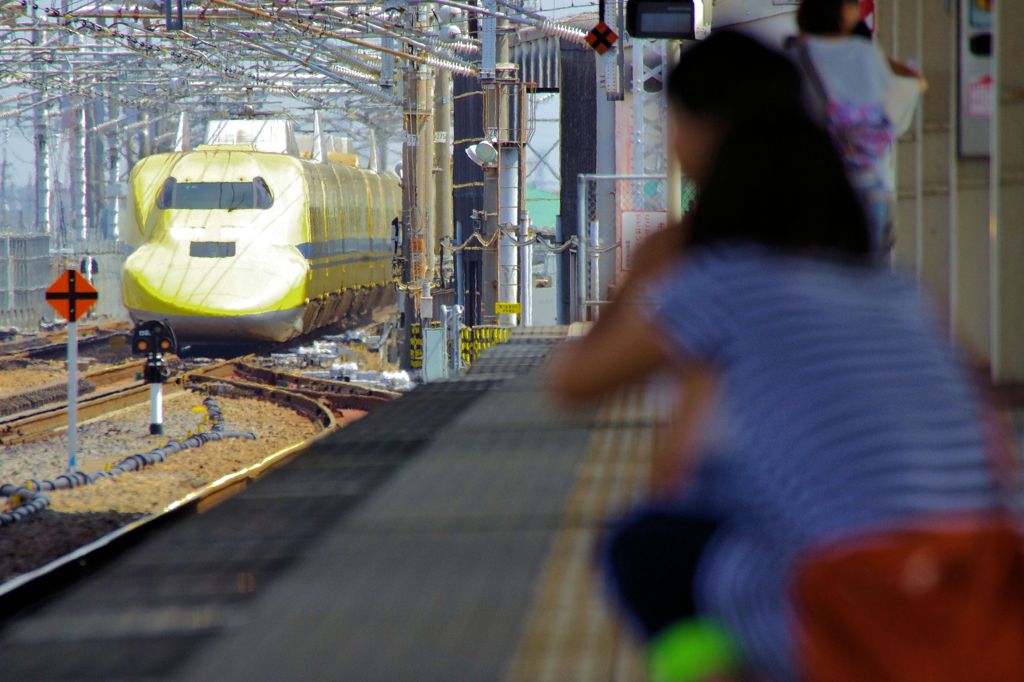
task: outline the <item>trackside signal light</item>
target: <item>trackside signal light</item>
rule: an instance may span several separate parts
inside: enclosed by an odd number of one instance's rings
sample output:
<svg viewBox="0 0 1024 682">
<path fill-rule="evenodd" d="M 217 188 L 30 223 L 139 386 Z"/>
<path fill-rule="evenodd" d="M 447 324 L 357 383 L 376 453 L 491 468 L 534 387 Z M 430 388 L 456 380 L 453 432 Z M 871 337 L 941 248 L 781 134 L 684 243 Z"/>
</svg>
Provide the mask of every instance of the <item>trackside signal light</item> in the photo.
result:
<svg viewBox="0 0 1024 682">
<path fill-rule="evenodd" d="M 174 333 L 168 325 L 159 321 L 152 320 L 139 324 L 134 330 L 132 340 L 133 353 L 154 356 L 162 354 L 176 352 L 177 345 Z"/>
</svg>

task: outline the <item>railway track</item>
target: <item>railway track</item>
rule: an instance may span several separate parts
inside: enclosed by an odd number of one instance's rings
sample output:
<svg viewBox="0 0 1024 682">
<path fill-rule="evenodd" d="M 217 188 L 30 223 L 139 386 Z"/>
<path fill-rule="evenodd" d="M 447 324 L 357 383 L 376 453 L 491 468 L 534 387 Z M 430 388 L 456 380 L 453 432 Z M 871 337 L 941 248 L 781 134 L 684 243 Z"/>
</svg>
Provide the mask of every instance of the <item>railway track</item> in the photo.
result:
<svg viewBox="0 0 1024 682">
<path fill-rule="evenodd" d="M 169 397 L 189 388 L 207 384 L 218 384 L 235 387 L 236 392 L 296 406 L 305 414 L 316 421 L 323 423 L 325 419 L 319 408 L 310 408 L 308 400 L 316 401 L 330 408 L 332 421 L 350 411 L 363 414 L 398 396 L 394 392 L 347 382 L 319 379 L 257 366 L 253 355 L 215 362 L 179 374 L 177 378 L 164 386 L 165 397 Z M 139 380 L 146 361 L 136 361 L 86 374 L 83 378 L 92 388 L 92 392 L 80 398 L 78 405 L 79 420 L 83 423 L 132 406 L 145 403 L 149 399 L 148 386 Z M 67 403 L 63 402 L 39 406 L 0 418 L 0 445 L 13 445 L 47 437 L 67 427 Z M 50 389 L 61 389 L 64 384 L 57 384 L 28 392 L 46 395 Z"/>
<path fill-rule="evenodd" d="M 62 358 L 66 352 L 66 338 L 61 338 L 57 335 L 52 334 L 39 339 L 25 340 L 0 344 L 0 370 L 19 366 L 31 360 Z M 119 328 L 109 329 L 98 328 L 78 338 L 79 351 L 88 351 L 97 347 L 126 345 L 131 332 Z"/>
<path fill-rule="evenodd" d="M 310 397 L 323 401 L 337 412 L 352 410 L 367 412 L 398 396 L 396 392 L 349 382 L 313 378 L 290 372 L 257 366 L 254 362 L 256 358 L 249 356 L 240 360 L 230 361 L 231 371 L 244 381 L 283 388 L 293 393 Z M 201 382 L 210 380 L 209 374 L 191 376 L 193 381 Z"/>
<path fill-rule="evenodd" d="M 190 513 L 202 513 L 241 492 L 251 484 L 274 469 L 286 463 L 329 434 L 336 426 L 330 411 L 326 409 L 322 430 L 314 436 L 281 449 L 227 475 L 219 478 L 168 504 L 158 511 L 140 516 L 33 569 L 0 583 L 0 629 L 49 596 L 91 573 L 117 557 L 118 553 L 177 518 Z M 319 410 L 317 402 L 301 396 L 289 396 L 291 405 L 302 405 L 304 399 L 310 401 L 304 405 L 313 412 Z M 281 393 L 262 385 L 264 397 L 283 399 Z"/>
<path fill-rule="evenodd" d="M 133 520 L 0 585 L 0 610 L 10 614 L 81 575 L 168 518 L 188 511 L 201 512 L 244 489 L 253 481 L 302 452 L 311 444 L 348 422 L 382 405 L 398 395 L 390 391 L 346 382 L 317 379 L 260 366 L 256 356 L 243 356 L 182 370 L 166 387 L 168 395 L 188 391 L 229 398 L 258 398 L 299 413 L 316 425 L 317 434 L 276 450 L 208 483 L 154 512 Z M 143 364 L 134 362 L 89 375 L 100 385 L 96 392 L 80 401 L 79 412 L 84 422 L 148 401 L 148 387 L 135 378 Z M 4 445 L 46 437 L 66 428 L 66 404 L 56 404 L 0 420 L 0 440 Z"/>
<path fill-rule="evenodd" d="M 148 387 L 139 379 L 146 361 L 136 361 L 86 374 L 81 378 L 92 387 L 92 391 L 78 400 L 78 416 L 81 423 L 148 400 Z M 0 418 L 0 445 L 9 446 L 48 436 L 67 427 L 67 402 L 63 401 L 39 406 Z M 62 389 L 63 383 L 35 389 L 27 393 L 47 395 L 50 388 Z M 166 387 L 166 394 L 171 395 L 182 390 L 180 385 L 172 383 Z M 212 373 L 216 371 L 216 365 L 209 368 Z M 9 396 L 7 400 L 14 400 L 18 396 Z"/>
</svg>

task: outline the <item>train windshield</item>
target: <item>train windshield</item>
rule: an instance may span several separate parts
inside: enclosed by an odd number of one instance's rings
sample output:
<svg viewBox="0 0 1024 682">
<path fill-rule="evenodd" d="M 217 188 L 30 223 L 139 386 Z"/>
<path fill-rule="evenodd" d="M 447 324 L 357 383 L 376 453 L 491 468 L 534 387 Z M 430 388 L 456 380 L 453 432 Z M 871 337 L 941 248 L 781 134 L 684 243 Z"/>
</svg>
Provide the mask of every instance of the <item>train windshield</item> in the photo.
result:
<svg viewBox="0 0 1024 682">
<path fill-rule="evenodd" d="M 248 182 L 180 182 L 173 178 L 168 178 L 163 187 L 157 201 L 157 207 L 161 209 L 195 209 L 204 210 L 223 209 L 227 210 L 246 209 L 269 209 L 273 204 L 273 197 L 266 182 L 259 176 Z"/>
</svg>

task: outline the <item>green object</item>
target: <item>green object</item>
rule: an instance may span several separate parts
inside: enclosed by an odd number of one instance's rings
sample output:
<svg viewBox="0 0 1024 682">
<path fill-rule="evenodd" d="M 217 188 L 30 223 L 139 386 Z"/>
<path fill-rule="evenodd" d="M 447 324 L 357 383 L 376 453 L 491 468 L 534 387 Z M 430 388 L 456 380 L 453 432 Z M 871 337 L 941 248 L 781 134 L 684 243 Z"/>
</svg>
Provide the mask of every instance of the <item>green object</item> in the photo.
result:
<svg viewBox="0 0 1024 682">
<path fill-rule="evenodd" d="M 651 682 L 698 682 L 710 676 L 735 671 L 739 666 L 739 655 L 733 640 L 721 626 L 709 619 L 700 618 L 682 622 L 667 629 L 650 642 L 648 654 Z"/>
<path fill-rule="evenodd" d="M 536 228 L 542 228 L 553 232 L 556 225 L 556 218 L 560 211 L 560 196 L 528 185 L 526 189 L 526 202 L 532 225 Z"/>
</svg>

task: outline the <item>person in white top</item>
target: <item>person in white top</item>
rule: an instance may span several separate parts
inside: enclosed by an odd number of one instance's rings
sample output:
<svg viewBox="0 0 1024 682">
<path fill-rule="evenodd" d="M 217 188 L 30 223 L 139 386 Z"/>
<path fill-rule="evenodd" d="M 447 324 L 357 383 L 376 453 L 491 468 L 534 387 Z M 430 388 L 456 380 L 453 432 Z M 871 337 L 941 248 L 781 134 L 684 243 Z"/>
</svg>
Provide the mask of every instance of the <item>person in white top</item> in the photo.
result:
<svg viewBox="0 0 1024 682">
<path fill-rule="evenodd" d="M 844 157 L 851 181 L 861 198 L 871 225 L 873 244 L 878 253 L 885 253 L 891 245 L 890 218 L 895 186 L 890 153 L 894 138 L 909 128 L 921 93 L 926 87 L 924 80 L 913 70 L 889 59 L 863 33 L 859 0 L 803 0 L 797 15 L 800 38 L 790 43 L 790 49 L 804 73 L 806 97 L 809 110 L 829 131 Z"/>
</svg>

